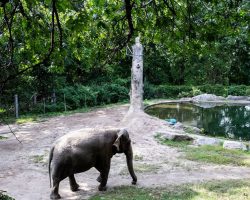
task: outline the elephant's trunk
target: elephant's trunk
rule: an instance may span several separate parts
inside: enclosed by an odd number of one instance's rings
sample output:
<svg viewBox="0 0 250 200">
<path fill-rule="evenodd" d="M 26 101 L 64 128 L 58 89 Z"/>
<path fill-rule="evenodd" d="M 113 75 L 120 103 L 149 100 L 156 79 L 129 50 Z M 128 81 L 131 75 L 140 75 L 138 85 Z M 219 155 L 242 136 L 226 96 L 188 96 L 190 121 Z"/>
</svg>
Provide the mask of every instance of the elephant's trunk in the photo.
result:
<svg viewBox="0 0 250 200">
<path fill-rule="evenodd" d="M 137 180 L 137 178 L 134 172 L 133 165 L 133 153 L 131 145 L 130 146 L 129 150 L 124 154 L 126 154 L 127 166 L 130 174 L 132 178 L 133 179 L 132 184 L 136 184 Z"/>
</svg>

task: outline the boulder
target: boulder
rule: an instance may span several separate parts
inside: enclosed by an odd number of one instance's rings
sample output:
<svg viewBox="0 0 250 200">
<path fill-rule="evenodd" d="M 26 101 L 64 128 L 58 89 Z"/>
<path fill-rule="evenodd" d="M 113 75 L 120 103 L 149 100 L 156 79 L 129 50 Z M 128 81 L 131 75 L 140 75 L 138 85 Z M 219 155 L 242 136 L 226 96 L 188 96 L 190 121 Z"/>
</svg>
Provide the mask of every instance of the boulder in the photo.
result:
<svg viewBox="0 0 250 200">
<path fill-rule="evenodd" d="M 249 101 L 249 97 L 247 96 L 233 96 L 229 95 L 226 99 L 232 101 Z"/>
<path fill-rule="evenodd" d="M 177 123 L 173 125 L 173 128 L 178 130 L 182 130 L 184 127 L 184 125 L 182 123 L 178 122 Z"/>
<path fill-rule="evenodd" d="M 184 134 L 180 133 L 174 132 L 161 131 L 157 131 L 157 134 L 160 134 L 162 138 L 169 140 L 176 141 L 190 141 L 194 140 L 194 138 L 188 135 L 183 133 Z"/>
<path fill-rule="evenodd" d="M 185 124 L 184 129 L 187 133 L 194 134 L 201 134 L 202 133 L 201 129 L 198 128 L 193 126 L 188 126 L 186 125 Z"/>
<path fill-rule="evenodd" d="M 198 146 L 209 145 L 219 145 L 221 141 L 221 140 L 214 138 L 204 137 L 200 137 L 202 138 L 197 138 L 196 141 L 195 139 L 193 144 Z"/>
<path fill-rule="evenodd" d="M 225 99 L 225 98 L 221 96 L 217 96 L 212 94 L 203 94 L 196 96 L 192 98 L 192 101 L 195 102 L 210 101 L 224 101 Z"/>
<path fill-rule="evenodd" d="M 228 149 L 234 149 L 247 150 L 247 149 L 246 145 L 241 142 L 235 141 L 224 141 L 223 146 L 223 148 Z"/>
</svg>

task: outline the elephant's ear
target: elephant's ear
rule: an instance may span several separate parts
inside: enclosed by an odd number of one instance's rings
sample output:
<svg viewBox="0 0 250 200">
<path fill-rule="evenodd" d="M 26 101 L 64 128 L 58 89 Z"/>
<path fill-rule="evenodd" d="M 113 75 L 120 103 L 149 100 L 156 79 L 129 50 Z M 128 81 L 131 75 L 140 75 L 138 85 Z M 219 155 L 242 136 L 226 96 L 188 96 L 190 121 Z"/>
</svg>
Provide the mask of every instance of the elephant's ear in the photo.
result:
<svg viewBox="0 0 250 200">
<path fill-rule="evenodd" d="M 118 137 L 115 141 L 113 145 L 112 146 L 112 150 L 114 154 L 118 153 L 120 150 L 120 137 Z"/>
<path fill-rule="evenodd" d="M 129 139 L 129 135 L 126 129 L 124 129 L 122 134 L 121 137 L 122 139 L 120 140 L 124 141 L 122 142 L 126 144 L 131 142 L 130 137 Z"/>
<path fill-rule="evenodd" d="M 114 154 L 119 153 L 120 153 L 124 152 L 127 148 L 128 145 L 130 145 L 131 139 L 130 141 L 129 135 L 126 129 L 121 129 L 118 134 L 118 136 L 113 145 L 112 146 L 112 150 Z"/>
</svg>

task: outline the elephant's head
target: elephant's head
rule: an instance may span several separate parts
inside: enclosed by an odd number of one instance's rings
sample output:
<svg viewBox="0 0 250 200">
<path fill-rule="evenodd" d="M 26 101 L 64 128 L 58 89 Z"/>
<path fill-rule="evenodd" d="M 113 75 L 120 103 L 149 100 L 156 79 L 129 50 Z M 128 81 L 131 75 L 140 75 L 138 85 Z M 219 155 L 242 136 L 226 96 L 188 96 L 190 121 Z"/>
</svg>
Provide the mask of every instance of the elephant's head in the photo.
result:
<svg viewBox="0 0 250 200">
<path fill-rule="evenodd" d="M 130 174 L 132 178 L 133 179 L 132 184 L 136 184 L 137 180 L 137 178 L 134 172 L 133 167 L 133 153 L 132 148 L 131 141 L 129 137 L 129 135 L 126 129 L 121 129 L 118 134 L 118 136 L 113 145 L 112 149 L 114 154 L 119 153 L 125 153 L 127 162 L 128 169 Z"/>
</svg>

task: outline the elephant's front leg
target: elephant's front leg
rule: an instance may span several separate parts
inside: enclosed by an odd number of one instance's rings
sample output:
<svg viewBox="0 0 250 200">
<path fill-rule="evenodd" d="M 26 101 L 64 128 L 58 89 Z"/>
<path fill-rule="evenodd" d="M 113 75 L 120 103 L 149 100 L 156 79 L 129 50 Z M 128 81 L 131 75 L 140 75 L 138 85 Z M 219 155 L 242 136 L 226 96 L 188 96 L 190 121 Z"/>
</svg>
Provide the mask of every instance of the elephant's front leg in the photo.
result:
<svg viewBox="0 0 250 200">
<path fill-rule="evenodd" d="M 99 191 L 106 191 L 107 188 L 106 187 L 107 182 L 110 168 L 110 164 L 111 160 L 110 159 L 106 161 L 107 162 L 102 163 L 102 165 L 98 167 L 97 168 L 100 173 L 100 176 L 98 178 L 98 182 L 100 182 L 99 188 L 98 186 Z"/>
<path fill-rule="evenodd" d="M 79 189 L 79 185 L 77 184 L 75 179 L 74 174 L 70 175 L 69 176 L 70 187 L 73 192 L 78 190 Z"/>
</svg>

